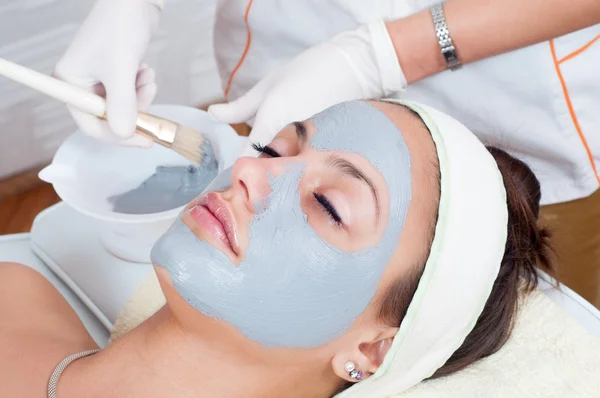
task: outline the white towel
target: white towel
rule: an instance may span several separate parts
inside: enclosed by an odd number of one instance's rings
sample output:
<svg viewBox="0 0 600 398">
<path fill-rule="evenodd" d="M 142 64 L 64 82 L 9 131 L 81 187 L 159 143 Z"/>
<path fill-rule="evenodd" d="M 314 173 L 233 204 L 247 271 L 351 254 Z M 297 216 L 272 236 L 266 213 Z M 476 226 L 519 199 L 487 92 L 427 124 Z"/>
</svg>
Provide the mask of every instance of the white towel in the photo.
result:
<svg viewBox="0 0 600 398">
<path fill-rule="evenodd" d="M 155 313 L 166 303 L 166 301 L 155 273 L 151 272 L 150 274 L 134 292 L 123 309 L 120 313 L 111 332 L 109 343 L 120 337 L 136 327 Z"/>
</svg>

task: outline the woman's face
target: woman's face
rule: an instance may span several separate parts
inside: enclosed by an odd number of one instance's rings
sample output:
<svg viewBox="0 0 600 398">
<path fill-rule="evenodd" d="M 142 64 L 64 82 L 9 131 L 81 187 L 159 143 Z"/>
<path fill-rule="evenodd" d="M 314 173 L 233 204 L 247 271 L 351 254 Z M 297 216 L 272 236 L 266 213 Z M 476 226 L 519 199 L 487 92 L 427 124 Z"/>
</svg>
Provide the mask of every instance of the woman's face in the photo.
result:
<svg viewBox="0 0 600 398">
<path fill-rule="evenodd" d="M 257 158 L 246 157 L 238 160 L 227 177 L 230 186 L 221 191 L 206 192 L 188 205 L 181 219 L 198 238 L 211 243 L 237 265 L 241 264 L 250 242 L 250 227 L 257 213 L 269 208 L 269 196 L 272 191 L 271 182 L 274 178 L 302 166 L 302 175 L 297 185 L 300 207 L 305 216 L 306 222 L 321 239 L 342 251 L 352 253 L 378 245 L 389 218 L 389 196 L 387 184 L 381 173 L 366 159 L 359 154 L 317 150 L 309 145 L 317 130 L 312 120 L 294 123 L 282 129 L 269 144 L 264 146 L 254 145 L 261 155 Z M 217 214 L 213 217 L 210 210 L 213 205 Z M 225 226 L 221 229 L 220 216 L 224 219 Z"/>
<path fill-rule="evenodd" d="M 154 248 L 152 254 L 153 263 L 159 267 L 159 277 L 168 281 L 187 302 L 204 314 L 232 324 L 247 337 L 268 347 L 292 347 L 313 348 L 333 341 L 349 330 L 381 290 L 400 274 L 400 267 L 385 267 L 402 257 L 410 259 L 422 248 L 399 247 L 400 238 L 405 232 L 412 192 L 411 155 L 397 121 L 391 121 L 389 113 L 400 107 L 396 105 L 352 102 L 331 108 L 306 121 L 288 125 L 268 145 L 258 148 L 261 153 L 258 158 L 240 158 L 231 169 L 218 176 L 205 193 L 188 205 L 179 220 Z"/>
</svg>

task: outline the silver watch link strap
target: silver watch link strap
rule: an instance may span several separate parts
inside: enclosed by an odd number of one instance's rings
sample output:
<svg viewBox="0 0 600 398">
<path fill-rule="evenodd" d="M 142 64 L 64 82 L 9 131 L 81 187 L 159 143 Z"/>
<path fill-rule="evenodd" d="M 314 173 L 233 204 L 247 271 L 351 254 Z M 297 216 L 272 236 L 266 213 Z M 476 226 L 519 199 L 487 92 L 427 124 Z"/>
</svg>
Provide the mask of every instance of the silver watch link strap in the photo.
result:
<svg viewBox="0 0 600 398">
<path fill-rule="evenodd" d="M 449 69 L 454 70 L 458 69 L 462 66 L 459 60 L 448 29 L 442 3 L 439 3 L 432 6 L 430 9 L 434 25 L 435 31 L 441 50 L 442 54 Z"/>
</svg>

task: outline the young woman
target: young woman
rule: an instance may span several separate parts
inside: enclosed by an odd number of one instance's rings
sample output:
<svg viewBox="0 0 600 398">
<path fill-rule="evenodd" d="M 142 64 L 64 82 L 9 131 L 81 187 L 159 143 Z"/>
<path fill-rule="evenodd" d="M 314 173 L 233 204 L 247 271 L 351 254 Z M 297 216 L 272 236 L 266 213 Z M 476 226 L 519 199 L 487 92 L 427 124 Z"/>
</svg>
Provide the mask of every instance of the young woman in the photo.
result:
<svg viewBox="0 0 600 398">
<path fill-rule="evenodd" d="M 496 149 L 486 149 L 466 128 L 442 113 L 413 103 L 352 102 L 336 105 L 306 121 L 288 125 L 266 146 L 256 145 L 262 153 L 259 158 L 241 158 L 214 181 L 204 194 L 192 202 L 155 246 L 151 255 L 167 304 L 145 322 L 103 350 L 94 352 L 98 348 L 63 298 L 42 276 L 21 264 L 0 264 L 0 396 L 42 397 L 54 390 L 58 397 L 241 397 L 330 397 L 343 390 L 349 396 L 359 391 L 370 398 L 400 392 L 425 379 L 450 374 L 498 350 L 508 338 L 521 290 L 536 285 L 536 263 L 552 272 L 547 233 L 536 225 L 540 194 L 539 183 L 525 164 Z M 56 364 L 75 353 L 83 353 L 65 368 Z"/>
</svg>

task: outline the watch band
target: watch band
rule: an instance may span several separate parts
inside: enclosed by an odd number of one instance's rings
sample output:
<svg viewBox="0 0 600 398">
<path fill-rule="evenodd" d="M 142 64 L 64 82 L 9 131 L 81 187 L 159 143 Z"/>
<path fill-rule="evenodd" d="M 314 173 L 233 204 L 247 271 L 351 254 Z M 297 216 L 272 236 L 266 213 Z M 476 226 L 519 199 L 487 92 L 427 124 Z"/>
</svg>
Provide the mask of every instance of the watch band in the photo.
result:
<svg viewBox="0 0 600 398">
<path fill-rule="evenodd" d="M 447 25 L 442 3 L 434 4 L 430 9 L 436 34 L 441 50 L 442 54 L 449 69 L 454 70 L 459 69 L 461 65 L 451 38 Z"/>
</svg>

